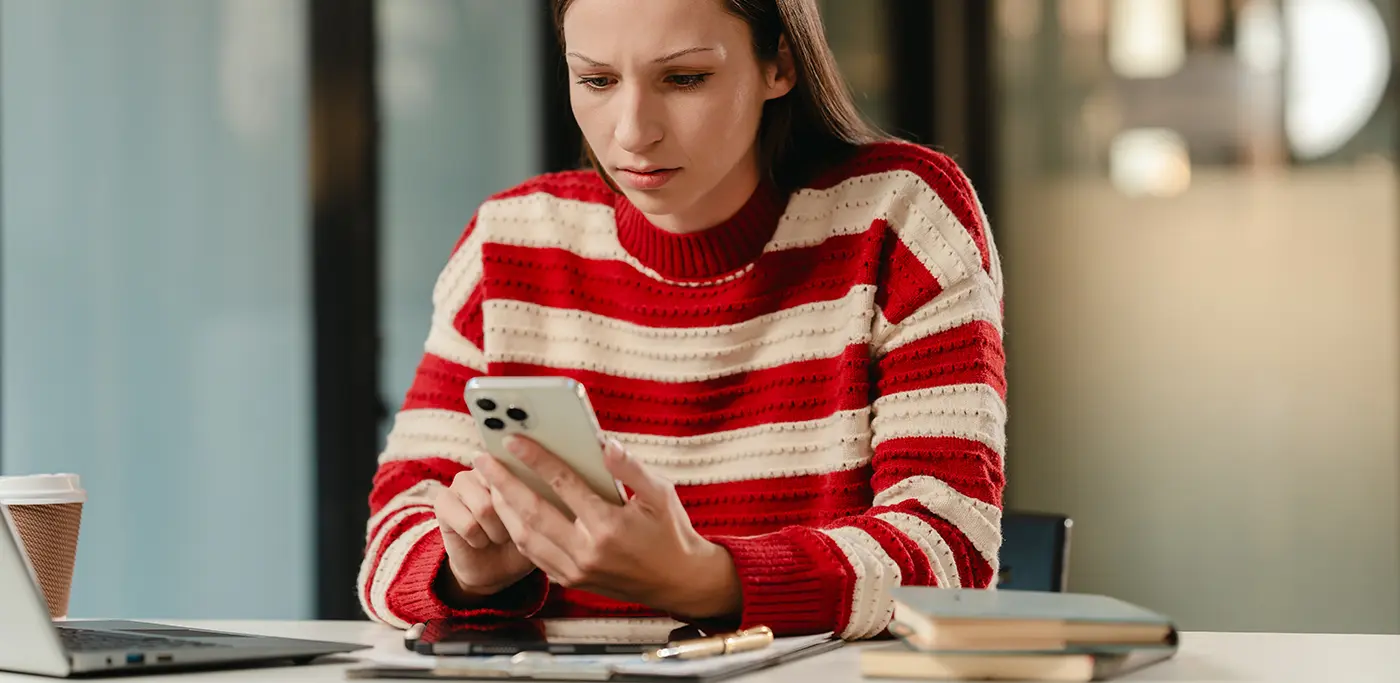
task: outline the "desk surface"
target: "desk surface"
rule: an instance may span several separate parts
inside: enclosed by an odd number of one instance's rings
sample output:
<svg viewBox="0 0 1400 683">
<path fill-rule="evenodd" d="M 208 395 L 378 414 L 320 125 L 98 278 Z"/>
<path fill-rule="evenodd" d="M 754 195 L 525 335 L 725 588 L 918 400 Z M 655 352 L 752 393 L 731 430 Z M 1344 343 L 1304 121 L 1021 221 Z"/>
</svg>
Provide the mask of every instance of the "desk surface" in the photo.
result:
<svg viewBox="0 0 1400 683">
<path fill-rule="evenodd" d="M 1349 683 L 1400 682 L 1400 635 L 1340 635 L 1209 633 L 1183 633 L 1181 650 L 1175 658 L 1118 680 L 1206 683 L 1227 682 L 1313 683 L 1344 681 Z M 402 653 L 401 635 L 395 630 L 366 622 L 178 621 L 180 625 L 236 632 L 361 643 Z M 344 669 L 357 664 L 353 655 L 303 667 L 248 669 L 112 679 L 130 683 L 137 681 L 230 681 L 234 680 L 301 681 L 344 681 Z M 832 683 L 863 680 L 859 674 L 858 644 L 742 678 L 735 683 L 772 683 L 799 680 L 811 683 Z M 0 674 L 0 683 L 33 683 L 44 679 L 28 676 Z"/>
</svg>

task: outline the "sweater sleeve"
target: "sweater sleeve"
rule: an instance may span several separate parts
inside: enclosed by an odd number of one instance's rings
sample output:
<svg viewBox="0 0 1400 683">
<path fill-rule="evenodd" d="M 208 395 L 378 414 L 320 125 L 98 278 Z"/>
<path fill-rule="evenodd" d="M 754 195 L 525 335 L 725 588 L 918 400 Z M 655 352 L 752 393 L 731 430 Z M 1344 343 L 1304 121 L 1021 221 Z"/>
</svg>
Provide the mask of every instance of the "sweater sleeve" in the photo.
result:
<svg viewBox="0 0 1400 683">
<path fill-rule="evenodd" d="M 871 335 L 872 386 L 870 482 L 873 502 L 869 508 L 817 528 L 793 526 L 763 536 L 711 538 L 731 552 L 743 589 L 743 625 L 766 624 L 784 633 L 835 631 L 848 640 L 870 638 L 884 631 L 893 613 L 893 601 L 885 589 L 902 584 L 985 588 L 994 584 L 1000 544 L 1006 411 L 1005 359 L 1002 342 L 1002 283 L 1000 265 L 981 206 L 962 173 L 946 157 L 920 149 L 895 172 L 903 186 L 875 225 L 884 227 L 882 262 L 876 297 L 877 312 Z"/>
<path fill-rule="evenodd" d="M 481 443 L 462 396 L 467 381 L 486 372 L 480 323 L 479 284 L 481 277 L 481 244 L 472 221 L 436 282 L 433 294 L 433 311 L 424 354 L 381 454 L 371 490 L 366 552 L 360 570 L 357 590 L 363 610 L 371 619 L 400 628 L 435 618 L 530 617 L 543 606 L 549 581 L 539 570 L 484 603 L 465 610 L 449 604 L 435 590 L 440 573 L 447 570 L 444 544 L 433 508 L 434 496 L 467 468 Z"/>
</svg>

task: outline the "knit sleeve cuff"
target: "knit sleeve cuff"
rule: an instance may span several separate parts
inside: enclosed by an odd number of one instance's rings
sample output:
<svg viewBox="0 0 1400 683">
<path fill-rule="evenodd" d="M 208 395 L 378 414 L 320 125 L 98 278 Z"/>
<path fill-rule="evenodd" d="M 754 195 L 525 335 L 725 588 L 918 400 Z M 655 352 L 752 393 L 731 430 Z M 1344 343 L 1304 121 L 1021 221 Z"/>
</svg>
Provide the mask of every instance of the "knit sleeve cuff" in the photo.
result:
<svg viewBox="0 0 1400 683">
<path fill-rule="evenodd" d="M 742 588 L 743 605 L 740 628 L 768 625 L 777 635 L 797 635 L 832 631 L 839 632 L 849 610 L 850 583 L 840 568 L 840 560 L 817 538 L 800 530 L 786 530 L 770 534 L 750 537 L 716 536 L 708 539 L 724 548 L 731 554 Z"/>
<path fill-rule="evenodd" d="M 549 581 L 542 571 L 536 570 L 511 586 L 484 600 L 468 606 L 450 604 L 439 592 L 440 580 L 452 580 L 443 572 L 449 572 L 445 549 L 440 534 L 430 533 L 420 542 L 407 560 L 388 596 L 389 606 L 395 614 L 411 623 L 443 618 L 466 619 L 500 618 L 515 619 L 532 617 L 544 606 L 547 597 Z"/>
</svg>

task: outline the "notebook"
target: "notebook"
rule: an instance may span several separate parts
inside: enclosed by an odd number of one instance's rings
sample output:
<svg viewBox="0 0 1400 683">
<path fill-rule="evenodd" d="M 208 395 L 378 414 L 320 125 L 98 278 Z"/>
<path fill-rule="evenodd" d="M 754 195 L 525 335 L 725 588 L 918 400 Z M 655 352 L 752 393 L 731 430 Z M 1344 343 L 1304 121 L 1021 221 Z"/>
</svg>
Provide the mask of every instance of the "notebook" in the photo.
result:
<svg viewBox="0 0 1400 683">
<path fill-rule="evenodd" d="M 1097 681 L 1115 678 L 1170 658 L 1176 652 L 1174 643 L 1146 647 L 1108 646 L 1094 650 L 1054 652 L 925 652 L 912 649 L 901 642 L 892 645 L 868 648 L 859 653 L 862 676 L 877 678 L 940 680 L 1072 681 Z"/>
<path fill-rule="evenodd" d="M 1167 617 L 1136 605 L 1103 595 L 1007 590 L 955 589 L 904 586 L 891 589 L 895 610 L 890 630 L 912 647 L 928 651 L 1060 651 L 1075 647 L 1111 645 L 1159 645 L 1171 643 L 1175 636 L 1175 628 Z"/>
</svg>

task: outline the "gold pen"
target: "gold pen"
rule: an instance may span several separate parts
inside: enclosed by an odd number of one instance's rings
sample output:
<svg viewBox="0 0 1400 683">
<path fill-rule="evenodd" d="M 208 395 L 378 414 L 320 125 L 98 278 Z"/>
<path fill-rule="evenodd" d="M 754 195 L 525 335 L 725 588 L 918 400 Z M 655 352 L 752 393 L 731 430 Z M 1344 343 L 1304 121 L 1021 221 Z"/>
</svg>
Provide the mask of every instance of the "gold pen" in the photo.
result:
<svg viewBox="0 0 1400 683">
<path fill-rule="evenodd" d="M 644 658 L 649 661 L 658 661 L 668 659 L 694 659 L 763 649 L 772 643 L 774 638 L 772 630 L 766 626 L 760 626 L 728 634 L 724 634 L 691 640 L 669 642 L 666 646 L 645 654 Z"/>
</svg>

